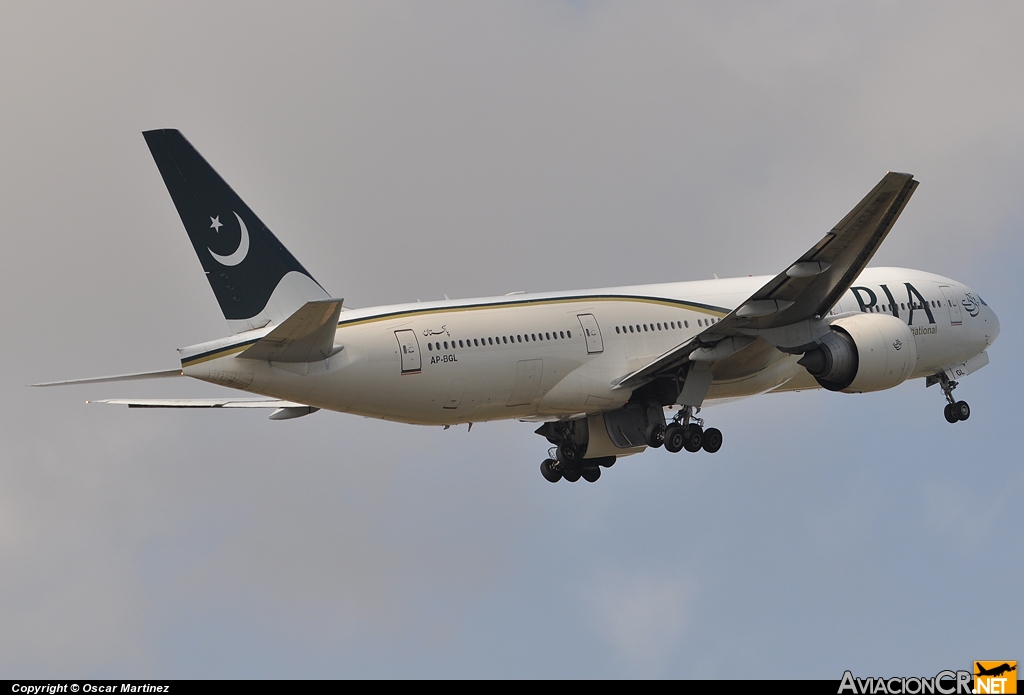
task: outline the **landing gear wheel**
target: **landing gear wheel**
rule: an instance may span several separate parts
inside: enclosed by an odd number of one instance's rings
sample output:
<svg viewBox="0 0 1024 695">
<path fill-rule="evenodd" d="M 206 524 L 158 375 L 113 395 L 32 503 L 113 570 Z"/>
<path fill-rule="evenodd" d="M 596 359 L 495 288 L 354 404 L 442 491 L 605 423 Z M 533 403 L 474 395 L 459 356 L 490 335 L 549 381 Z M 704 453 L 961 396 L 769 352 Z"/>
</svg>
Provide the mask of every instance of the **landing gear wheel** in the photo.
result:
<svg viewBox="0 0 1024 695">
<path fill-rule="evenodd" d="M 672 453 L 676 453 L 682 450 L 684 444 L 685 438 L 683 433 L 683 429 L 680 425 L 673 423 L 666 428 L 664 439 L 664 445 L 666 450 Z"/>
<path fill-rule="evenodd" d="M 540 469 L 543 477 L 551 483 L 556 483 L 560 481 L 562 477 L 562 471 L 552 467 L 556 462 L 551 459 L 546 459 L 540 464 Z"/>
<path fill-rule="evenodd" d="M 970 416 L 970 407 L 966 401 L 959 401 L 954 404 L 952 408 L 953 413 L 954 413 L 959 421 L 966 421 Z"/>
<path fill-rule="evenodd" d="M 703 432 L 700 426 L 695 424 L 689 424 L 683 430 L 683 447 L 689 452 L 694 453 L 701 450 L 703 442 Z"/>
<path fill-rule="evenodd" d="M 959 421 L 959 419 L 954 411 L 954 404 L 950 403 L 945 406 L 944 411 L 944 417 L 950 424 L 954 424 Z"/>
<path fill-rule="evenodd" d="M 709 428 L 703 432 L 703 437 L 702 446 L 705 452 L 713 454 L 720 450 L 723 442 L 723 437 L 721 431 L 716 428 Z"/>
<path fill-rule="evenodd" d="M 581 470 L 581 474 L 582 478 L 588 482 L 593 483 L 599 479 L 601 475 L 601 470 L 597 466 L 592 468 L 585 468 Z"/>
<path fill-rule="evenodd" d="M 581 471 L 578 469 L 567 470 L 562 471 L 563 476 L 569 483 L 574 483 L 578 481 L 581 476 Z"/>
<path fill-rule="evenodd" d="M 662 446 L 665 440 L 666 427 L 658 422 L 649 426 L 646 431 L 645 436 L 648 446 L 652 448 L 658 448 Z"/>
<path fill-rule="evenodd" d="M 557 454 L 558 461 L 567 464 L 573 464 L 579 459 L 579 452 L 574 443 L 567 440 L 558 445 Z"/>
</svg>

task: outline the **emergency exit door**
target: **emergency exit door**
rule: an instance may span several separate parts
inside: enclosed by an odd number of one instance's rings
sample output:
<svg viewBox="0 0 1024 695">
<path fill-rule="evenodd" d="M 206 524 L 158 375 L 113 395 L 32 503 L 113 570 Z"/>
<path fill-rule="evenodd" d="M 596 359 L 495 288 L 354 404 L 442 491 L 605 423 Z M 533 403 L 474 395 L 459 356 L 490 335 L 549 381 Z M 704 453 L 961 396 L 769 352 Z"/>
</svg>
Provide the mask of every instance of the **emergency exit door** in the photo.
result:
<svg viewBox="0 0 1024 695">
<path fill-rule="evenodd" d="M 421 357 L 416 336 L 414 330 L 397 330 L 395 334 L 399 344 L 399 348 L 401 356 L 401 369 L 403 374 L 412 373 L 417 373 L 421 371 Z"/>
<path fill-rule="evenodd" d="M 951 325 L 962 325 L 962 316 L 960 307 L 952 290 L 949 286 L 941 285 L 940 288 L 945 299 L 950 315 Z"/>
<path fill-rule="evenodd" d="M 598 323 L 592 314 L 579 314 L 578 317 L 586 340 L 587 352 L 591 354 L 603 352 L 603 341 Z"/>
</svg>

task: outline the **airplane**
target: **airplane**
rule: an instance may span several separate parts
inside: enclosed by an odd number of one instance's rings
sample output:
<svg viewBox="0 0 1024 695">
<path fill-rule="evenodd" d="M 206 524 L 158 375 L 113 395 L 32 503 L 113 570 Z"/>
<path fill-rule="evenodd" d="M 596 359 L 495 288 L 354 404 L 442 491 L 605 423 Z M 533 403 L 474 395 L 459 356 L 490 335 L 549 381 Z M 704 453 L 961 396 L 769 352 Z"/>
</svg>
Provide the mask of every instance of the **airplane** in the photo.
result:
<svg viewBox="0 0 1024 695">
<path fill-rule="evenodd" d="M 1009 672 L 1016 670 L 1016 665 L 1011 666 L 1010 664 L 1005 662 L 1000 665 L 987 670 L 976 661 L 976 667 L 977 671 L 976 676 L 990 676 L 997 677 Z"/>
<path fill-rule="evenodd" d="M 144 131 L 145 139 L 228 324 L 231 336 L 179 349 L 180 368 L 34 385 L 47 386 L 186 376 L 258 395 L 260 399 L 113 399 L 94 401 L 138 408 L 272 408 L 272 421 L 301 417 L 323 409 L 412 424 L 443 426 L 507 419 L 533 422 L 550 446 L 540 470 L 547 481 L 596 481 L 618 458 L 663 446 L 670 452 L 718 452 L 724 436 L 698 415 L 711 403 L 769 393 L 818 388 L 845 394 L 891 389 L 909 379 L 925 378 L 926 386 L 939 385 L 946 401 L 944 416 L 950 424 L 969 419 L 970 406 L 952 395 L 960 379 L 989 364 L 988 351 L 1000 332 L 996 314 L 970 286 L 936 274 L 903 268 L 867 267 L 919 184 L 910 174 L 889 172 L 834 228 L 777 275 L 413 303 L 366 308 L 347 308 L 317 282 L 177 129 Z"/>
</svg>

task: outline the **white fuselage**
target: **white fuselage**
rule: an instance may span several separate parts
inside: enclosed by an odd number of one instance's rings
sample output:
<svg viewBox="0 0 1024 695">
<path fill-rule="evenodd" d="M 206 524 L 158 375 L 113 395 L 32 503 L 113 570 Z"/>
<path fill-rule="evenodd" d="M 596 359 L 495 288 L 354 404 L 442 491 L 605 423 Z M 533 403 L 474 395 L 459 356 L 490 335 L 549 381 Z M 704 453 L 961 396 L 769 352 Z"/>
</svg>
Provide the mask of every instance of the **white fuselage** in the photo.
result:
<svg viewBox="0 0 1024 695">
<path fill-rule="evenodd" d="M 408 423 L 441 425 L 511 418 L 554 419 L 609 410 L 627 403 L 631 391 L 614 388 L 615 382 L 693 337 L 738 306 L 771 278 L 750 277 L 702 281 L 397 305 L 343 311 L 334 340 L 340 351 L 325 361 L 295 365 L 235 358 L 238 353 L 268 332 L 269 328 L 180 350 L 186 376 L 269 396 L 332 410 Z M 994 341 L 1000 328 L 994 313 L 972 290 L 961 283 L 926 272 L 896 268 L 870 268 L 864 271 L 828 317 L 868 312 L 893 314 L 888 305 L 896 303 L 898 318 L 909 323 L 917 345 L 917 363 L 911 378 L 934 374 L 980 354 Z M 817 382 L 796 361 L 799 356 L 771 350 L 750 361 L 734 360 L 727 371 L 717 370 L 707 400 L 744 397 L 772 390 L 818 388 Z M 910 287 L 916 290 L 928 305 L 924 307 Z"/>
</svg>

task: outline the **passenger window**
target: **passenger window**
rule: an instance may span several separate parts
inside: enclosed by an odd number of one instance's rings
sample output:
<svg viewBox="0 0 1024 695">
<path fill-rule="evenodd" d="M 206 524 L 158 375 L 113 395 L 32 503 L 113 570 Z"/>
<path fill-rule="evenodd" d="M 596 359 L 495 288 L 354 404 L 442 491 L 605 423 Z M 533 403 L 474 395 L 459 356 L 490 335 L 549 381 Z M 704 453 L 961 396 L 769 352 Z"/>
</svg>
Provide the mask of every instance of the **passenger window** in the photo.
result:
<svg viewBox="0 0 1024 695">
<path fill-rule="evenodd" d="M 565 337 L 564 331 L 561 331 L 559 332 L 560 338 L 564 339 Z"/>
</svg>

